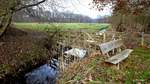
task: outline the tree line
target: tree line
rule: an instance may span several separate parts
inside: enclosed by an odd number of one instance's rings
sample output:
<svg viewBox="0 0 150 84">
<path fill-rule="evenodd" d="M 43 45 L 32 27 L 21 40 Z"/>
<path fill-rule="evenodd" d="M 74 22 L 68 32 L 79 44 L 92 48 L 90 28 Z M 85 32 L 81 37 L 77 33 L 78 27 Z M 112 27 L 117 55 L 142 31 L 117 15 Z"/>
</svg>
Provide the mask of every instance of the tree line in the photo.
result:
<svg viewBox="0 0 150 84">
<path fill-rule="evenodd" d="M 79 14 L 75 14 L 68 11 L 69 12 L 64 12 L 54 11 L 56 12 L 52 11 L 53 12 L 49 11 L 41 11 L 34 9 L 30 9 L 30 12 L 26 10 L 22 10 L 22 11 L 16 13 L 13 17 L 13 21 L 16 22 L 42 22 L 40 23 L 45 22 L 50 22 L 48 23 L 54 22 L 67 23 L 71 22 L 69 23 L 76 22 L 82 22 L 86 23 L 85 22 L 87 23 L 96 22 L 95 20 L 90 18 L 90 17 Z"/>
</svg>

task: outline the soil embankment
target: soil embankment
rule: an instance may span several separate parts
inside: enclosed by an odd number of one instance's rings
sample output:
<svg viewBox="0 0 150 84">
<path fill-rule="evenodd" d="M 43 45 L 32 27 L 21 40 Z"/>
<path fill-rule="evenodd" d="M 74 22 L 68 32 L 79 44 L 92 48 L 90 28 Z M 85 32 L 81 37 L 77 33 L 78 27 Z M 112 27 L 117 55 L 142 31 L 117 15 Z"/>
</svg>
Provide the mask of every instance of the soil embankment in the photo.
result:
<svg viewBox="0 0 150 84">
<path fill-rule="evenodd" d="M 23 78 L 24 74 L 34 68 L 42 64 L 45 64 L 49 57 L 48 52 L 48 51 L 44 46 L 46 36 L 47 35 L 42 32 L 32 31 L 26 30 L 22 30 L 14 28 L 9 28 L 9 29 L 6 33 L 0 40 L 0 82 L 2 83 L 9 84 L 13 84 L 18 80 L 22 81 L 21 78 Z"/>
</svg>

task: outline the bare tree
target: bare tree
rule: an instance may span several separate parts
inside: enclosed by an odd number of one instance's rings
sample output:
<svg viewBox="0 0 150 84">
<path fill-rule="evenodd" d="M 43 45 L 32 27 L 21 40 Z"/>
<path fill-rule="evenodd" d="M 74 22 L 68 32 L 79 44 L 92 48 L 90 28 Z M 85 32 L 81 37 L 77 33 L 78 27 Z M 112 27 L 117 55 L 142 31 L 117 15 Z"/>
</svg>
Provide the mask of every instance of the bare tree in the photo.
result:
<svg viewBox="0 0 150 84">
<path fill-rule="evenodd" d="M 0 37 L 5 33 L 7 29 L 11 22 L 13 14 L 17 12 L 18 11 L 31 7 L 36 6 L 46 1 L 47 0 L 1 0 L 0 3 Z"/>
</svg>

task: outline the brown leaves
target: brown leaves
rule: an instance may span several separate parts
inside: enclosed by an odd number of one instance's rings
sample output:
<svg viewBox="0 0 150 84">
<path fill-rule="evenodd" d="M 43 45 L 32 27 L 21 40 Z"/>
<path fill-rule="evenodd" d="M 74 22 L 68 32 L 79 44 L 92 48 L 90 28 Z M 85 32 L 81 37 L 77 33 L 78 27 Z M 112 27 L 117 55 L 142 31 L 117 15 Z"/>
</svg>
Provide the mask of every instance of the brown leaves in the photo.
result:
<svg viewBox="0 0 150 84">
<path fill-rule="evenodd" d="M 123 13 L 122 14 L 126 13 L 130 14 L 129 13 L 136 15 L 137 15 L 143 11 L 143 10 L 148 8 L 149 6 L 150 8 L 150 1 L 148 0 L 135 0 L 137 1 L 129 0 L 93 0 L 93 2 L 95 6 L 98 10 L 102 10 L 104 6 L 105 8 L 106 4 L 112 4 L 114 10 L 112 11 L 117 12 Z"/>
</svg>

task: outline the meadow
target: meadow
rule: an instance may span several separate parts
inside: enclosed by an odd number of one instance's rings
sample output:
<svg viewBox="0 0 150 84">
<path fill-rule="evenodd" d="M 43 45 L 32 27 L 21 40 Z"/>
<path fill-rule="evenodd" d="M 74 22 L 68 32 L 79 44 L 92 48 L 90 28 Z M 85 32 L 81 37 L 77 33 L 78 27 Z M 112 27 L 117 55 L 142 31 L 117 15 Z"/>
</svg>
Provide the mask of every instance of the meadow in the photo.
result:
<svg viewBox="0 0 150 84">
<path fill-rule="evenodd" d="M 55 28 L 60 29 L 64 29 L 62 30 L 69 29 L 75 30 L 78 29 L 90 29 L 94 30 L 92 29 L 97 30 L 105 28 L 108 28 L 109 26 L 109 24 L 103 23 L 102 24 L 96 23 L 13 23 L 17 29 L 18 28 L 31 29 L 35 30 L 44 31 L 51 29 L 57 29 Z"/>
</svg>

